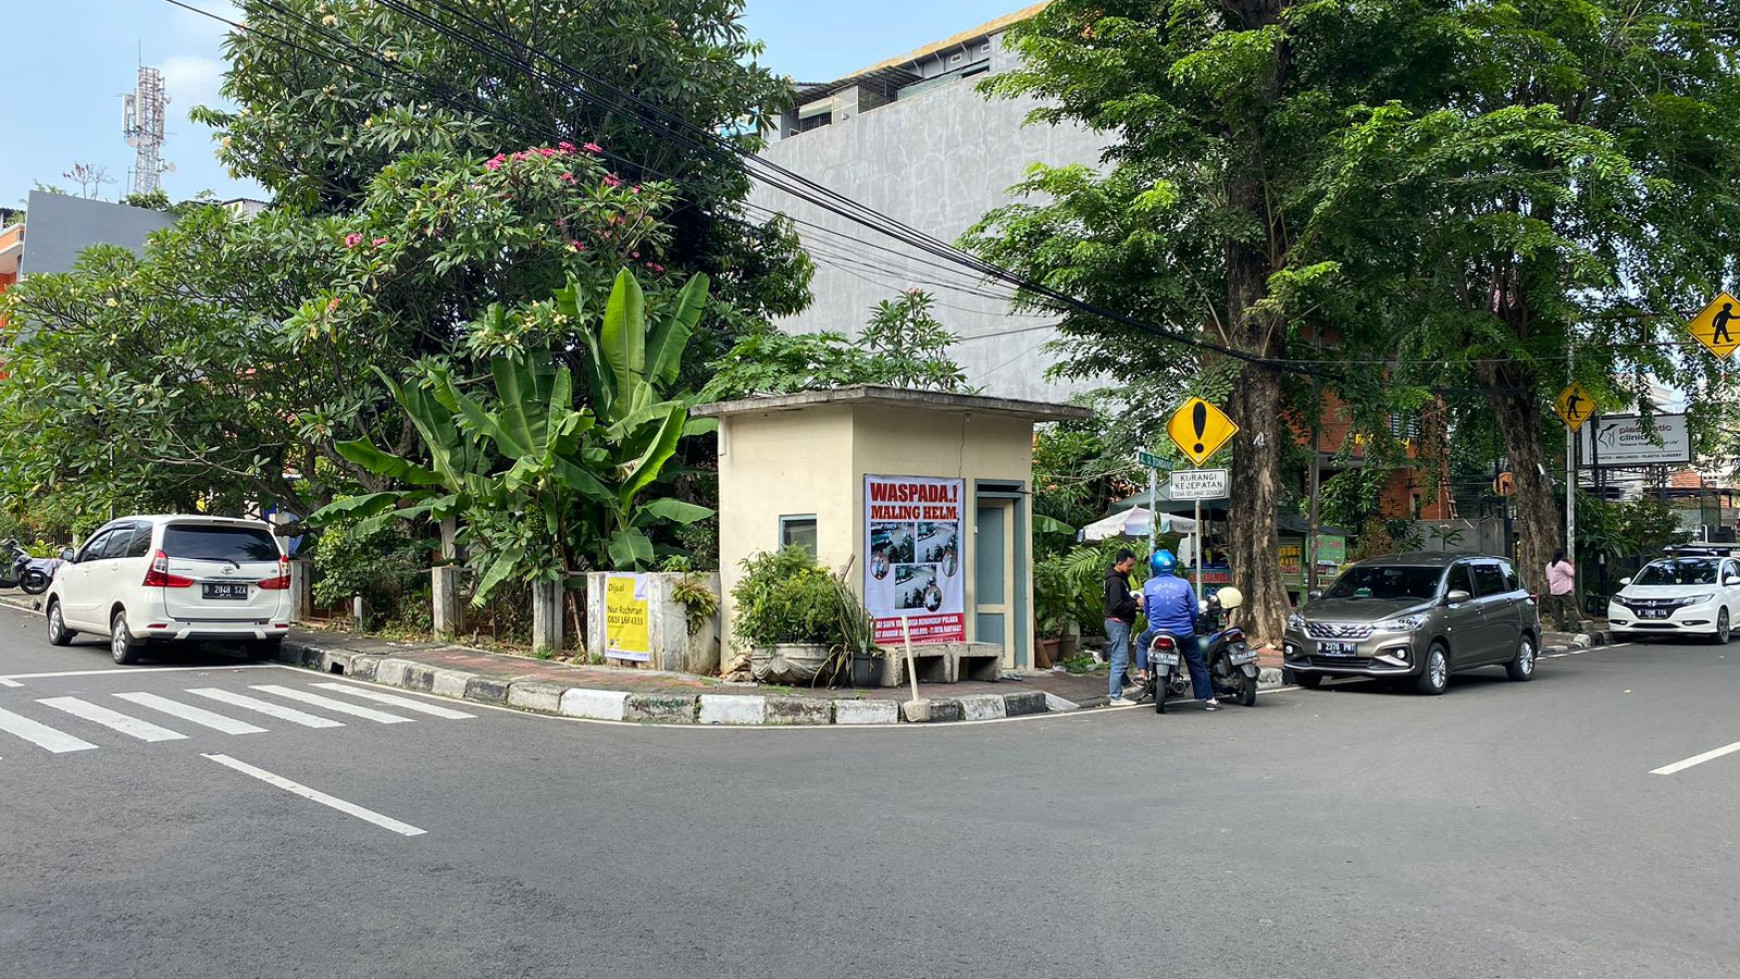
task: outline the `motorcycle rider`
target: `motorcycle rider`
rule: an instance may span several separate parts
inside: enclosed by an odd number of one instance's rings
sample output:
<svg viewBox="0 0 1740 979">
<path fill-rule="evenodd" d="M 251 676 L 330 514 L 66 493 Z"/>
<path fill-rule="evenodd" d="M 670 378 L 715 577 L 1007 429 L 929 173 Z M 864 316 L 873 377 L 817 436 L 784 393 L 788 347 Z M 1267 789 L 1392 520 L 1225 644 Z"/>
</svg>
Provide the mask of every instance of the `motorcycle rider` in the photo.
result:
<svg viewBox="0 0 1740 979">
<path fill-rule="evenodd" d="M 1188 580 L 1177 575 L 1177 560 L 1169 550 L 1159 549 L 1150 558 L 1150 575 L 1143 587 L 1143 605 L 1149 625 L 1138 640 L 1138 682 L 1146 683 L 1149 649 L 1156 634 L 1166 633 L 1176 638 L 1188 665 L 1195 697 L 1204 702 L 1207 710 L 1217 710 L 1219 706 L 1202 651 L 1202 638 L 1197 633 L 1199 606 L 1195 591 Z M 1164 691 L 1157 691 L 1155 696 L 1164 696 Z"/>
</svg>

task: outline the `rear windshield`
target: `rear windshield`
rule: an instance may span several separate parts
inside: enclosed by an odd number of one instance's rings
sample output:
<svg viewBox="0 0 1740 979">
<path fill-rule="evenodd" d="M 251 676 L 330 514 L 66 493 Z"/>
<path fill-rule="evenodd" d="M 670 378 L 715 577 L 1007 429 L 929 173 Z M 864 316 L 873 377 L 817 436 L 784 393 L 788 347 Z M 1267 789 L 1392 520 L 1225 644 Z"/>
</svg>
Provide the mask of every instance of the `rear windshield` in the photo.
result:
<svg viewBox="0 0 1740 979">
<path fill-rule="evenodd" d="M 1442 569 L 1430 567 L 1384 566 L 1355 567 L 1344 573 L 1325 594 L 1326 599 L 1415 599 L 1424 600 L 1436 597 Z"/>
<path fill-rule="evenodd" d="M 1645 568 L 1634 583 L 1644 586 L 1702 585 L 1716 584 L 1718 563 L 1712 559 L 1679 559 L 1653 562 Z"/>
<path fill-rule="evenodd" d="M 171 525 L 165 529 L 163 548 L 169 557 L 199 560 L 239 562 L 258 562 L 277 561 L 280 555 L 276 542 L 266 530 L 248 527 Z"/>
</svg>

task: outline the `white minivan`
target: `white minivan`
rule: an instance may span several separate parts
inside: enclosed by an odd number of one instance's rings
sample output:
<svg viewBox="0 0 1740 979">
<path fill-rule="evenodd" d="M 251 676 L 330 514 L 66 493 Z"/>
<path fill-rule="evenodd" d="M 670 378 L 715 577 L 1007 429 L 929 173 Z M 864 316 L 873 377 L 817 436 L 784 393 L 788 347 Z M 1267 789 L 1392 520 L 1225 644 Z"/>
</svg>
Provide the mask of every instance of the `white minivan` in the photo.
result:
<svg viewBox="0 0 1740 979">
<path fill-rule="evenodd" d="M 48 638 L 53 645 L 66 646 L 78 632 L 109 635 L 113 660 L 124 665 L 136 662 L 146 642 L 177 640 L 238 640 L 265 654 L 281 643 L 290 626 L 290 565 L 269 525 L 256 520 L 190 515 L 127 516 L 100 527 L 76 553 L 68 548 L 46 595 Z"/>
</svg>

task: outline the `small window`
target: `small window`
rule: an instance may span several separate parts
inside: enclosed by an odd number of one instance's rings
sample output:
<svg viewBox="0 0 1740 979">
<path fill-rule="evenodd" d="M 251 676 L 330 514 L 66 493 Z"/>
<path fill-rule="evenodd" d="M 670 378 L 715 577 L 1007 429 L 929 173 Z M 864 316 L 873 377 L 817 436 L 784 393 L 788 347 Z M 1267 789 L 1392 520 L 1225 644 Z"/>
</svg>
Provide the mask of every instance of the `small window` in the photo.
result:
<svg viewBox="0 0 1740 979">
<path fill-rule="evenodd" d="M 133 535 L 124 557 L 131 558 L 148 557 L 151 553 L 151 544 L 154 527 L 150 524 L 143 524 L 138 526 Z"/>
<path fill-rule="evenodd" d="M 817 526 L 817 518 L 813 515 L 781 516 L 780 521 L 780 548 L 795 547 L 803 549 L 813 557 L 818 553 Z"/>
<path fill-rule="evenodd" d="M 101 559 L 103 550 L 108 544 L 111 534 L 109 529 L 105 529 L 87 542 L 78 555 L 78 562 L 87 562 Z"/>
<path fill-rule="evenodd" d="M 1502 561 L 1499 565 L 1503 573 L 1506 590 L 1513 593 L 1523 590 L 1518 574 L 1512 565 Z"/>
<path fill-rule="evenodd" d="M 136 525 L 121 525 L 111 531 L 100 555 L 101 559 L 109 560 L 127 557 Z"/>
<path fill-rule="evenodd" d="M 1478 588 L 1477 595 L 1484 597 L 1504 594 L 1506 590 L 1504 576 L 1496 564 L 1488 563 L 1482 563 L 1474 566 L 1474 575 Z"/>
<path fill-rule="evenodd" d="M 1470 573 L 1470 566 L 1466 563 L 1459 563 L 1452 568 L 1448 582 L 1447 591 L 1454 591 L 1459 590 L 1468 592 L 1471 596 L 1477 594 Z"/>
<path fill-rule="evenodd" d="M 165 529 L 163 548 L 169 557 L 199 560 L 241 562 L 258 562 L 277 561 L 281 555 L 273 536 L 262 528 L 231 525 L 171 525 Z"/>
</svg>

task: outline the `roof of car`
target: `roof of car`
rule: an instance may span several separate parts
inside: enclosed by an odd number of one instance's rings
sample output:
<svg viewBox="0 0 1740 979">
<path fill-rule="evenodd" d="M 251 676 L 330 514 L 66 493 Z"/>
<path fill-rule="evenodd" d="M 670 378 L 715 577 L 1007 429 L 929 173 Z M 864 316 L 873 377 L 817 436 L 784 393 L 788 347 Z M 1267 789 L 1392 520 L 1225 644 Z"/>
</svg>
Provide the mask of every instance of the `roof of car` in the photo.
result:
<svg viewBox="0 0 1740 979">
<path fill-rule="evenodd" d="M 1369 558 L 1356 563 L 1359 567 L 1382 566 L 1425 567 L 1443 567 L 1464 559 L 1499 560 L 1508 560 L 1500 556 L 1468 553 L 1434 552 L 1413 552 Z"/>
<path fill-rule="evenodd" d="M 194 513 L 196 514 L 144 514 L 121 517 L 111 522 L 139 522 L 164 523 L 180 520 L 218 523 L 235 523 L 256 525 L 266 523 L 259 519 Z"/>
</svg>

